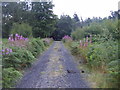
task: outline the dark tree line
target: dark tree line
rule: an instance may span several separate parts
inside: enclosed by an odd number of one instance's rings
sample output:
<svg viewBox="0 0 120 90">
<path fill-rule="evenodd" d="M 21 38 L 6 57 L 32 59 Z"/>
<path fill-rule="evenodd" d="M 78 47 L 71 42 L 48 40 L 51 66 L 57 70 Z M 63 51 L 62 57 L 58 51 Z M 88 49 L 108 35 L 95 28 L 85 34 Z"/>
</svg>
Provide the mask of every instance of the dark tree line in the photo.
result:
<svg viewBox="0 0 120 90">
<path fill-rule="evenodd" d="M 3 10 L 2 15 L 3 13 L 2 22 L 3 20 L 2 25 L 2 29 L 3 27 L 2 33 L 4 38 L 7 38 L 9 35 L 11 31 L 12 27 L 14 23 L 20 23 L 18 24 L 24 23 L 28 23 L 31 27 L 32 25 L 32 30 L 34 38 L 35 37 L 41 37 L 41 38 L 45 37 L 49 37 L 51 34 L 55 29 L 54 27 L 56 22 L 56 16 L 53 12 L 52 7 L 53 9 L 53 4 L 50 2 L 32 2 L 31 4 L 31 8 L 32 6 L 31 11 L 29 8 L 27 4 L 29 3 L 25 2 L 7 2 L 9 3 L 5 2 L 7 3 L 2 3 L 2 12 Z"/>
<path fill-rule="evenodd" d="M 74 27 L 73 29 L 74 25 L 74 23 L 71 17 L 67 15 L 63 15 L 59 18 L 61 19 L 58 19 L 55 27 L 56 27 L 56 30 L 52 33 L 52 37 L 56 40 L 61 40 L 64 35 L 69 35 L 70 37 L 72 30 L 73 32 Z"/>
</svg>

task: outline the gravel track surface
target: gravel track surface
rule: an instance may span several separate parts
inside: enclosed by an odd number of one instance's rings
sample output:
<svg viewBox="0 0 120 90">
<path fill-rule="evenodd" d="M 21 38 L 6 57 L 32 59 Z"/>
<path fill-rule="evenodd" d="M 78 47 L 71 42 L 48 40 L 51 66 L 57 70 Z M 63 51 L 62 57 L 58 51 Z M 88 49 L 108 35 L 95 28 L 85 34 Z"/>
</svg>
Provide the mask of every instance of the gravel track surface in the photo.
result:
<svg viewBox="0 0 120 90">
<path fill-rule="evenodd" d="M 78 71 L 77 65 L 74 61 L 72 56 L 67 49 L 65 49 L 64 45 L 59 41 L 55 41 L 47 51 L 41 56 L 40 56 L 39 60 L 34 63 L 32 67 L 28 70 L 27 71 L 24 75 L 22 79 L 20 80 L 16 86 L 16 88 L 89 88 L 89 86 L 87 82 L 83 79 L 82 78 L 80 71 L 79 69 Z"/>
</svg>

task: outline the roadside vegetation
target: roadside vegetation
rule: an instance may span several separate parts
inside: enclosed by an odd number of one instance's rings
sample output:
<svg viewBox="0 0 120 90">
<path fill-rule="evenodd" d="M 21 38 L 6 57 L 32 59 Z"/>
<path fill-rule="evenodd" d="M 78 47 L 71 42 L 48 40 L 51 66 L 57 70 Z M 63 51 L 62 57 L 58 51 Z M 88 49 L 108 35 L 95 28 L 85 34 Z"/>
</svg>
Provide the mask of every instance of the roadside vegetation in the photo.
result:
<svg viewBox="0 0 120 90">
<path fill-rule="evenodd" d="M 119 88 L 119 83 L 120 85 L 119 78 L 120 77 L 119 74 L 120 74 L 119 67 L 120 60 L 118 54 L 118 39 L 120 38 L 118 28 L 118 20 L 116 19 L 109 19 L 107 20 L 103 20 L 100 22 L 94 22 L 89 25 L 82 28 L 77 28 L 73 33 L 72 31 L 71 38 L 69 35 L 68 37 L 64 36 L 63 38 L 63 42 L 65 42 L 65 44 L 76 58 L 76 59 L 80 64 L 79 68 L 84 70 L 88 75 L 87 76 L 88 81 L 93 82 L 92 85 L 93 88 Z"/>
<path fill-rule="evenodd" d="M 8 40 L 7 39 L 6 43 L 3 43 L 2 46 L 2 65 L 3 69 L 2 74 L 3 72 L 3 78 L 2 76 L 3 80 L 3 86 L 4 88 L 8 88 L 13 87 L 18 80 L 19 79 L 21 78 L 24 73 L 25 69 L 29 68 L 38 57 L 45 49 L 46 51 L 46 47 L 48 47 L 52 41 L 52 39 L 49 39 L 47 38 L 43 40 L 39 38 L 25 38 L 21 36 L 20 36 L 17 34 L 15 34 L 15 38 L 14 39 L 12 35 L 11 35 Z"/>
</svg>

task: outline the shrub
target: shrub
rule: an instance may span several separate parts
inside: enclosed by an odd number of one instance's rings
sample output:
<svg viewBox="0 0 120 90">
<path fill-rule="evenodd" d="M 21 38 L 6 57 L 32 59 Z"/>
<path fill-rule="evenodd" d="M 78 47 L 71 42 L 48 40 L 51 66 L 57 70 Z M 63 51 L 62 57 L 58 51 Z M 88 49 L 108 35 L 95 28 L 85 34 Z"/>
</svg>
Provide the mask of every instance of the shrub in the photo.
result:
<svg viewBox="0 0 120 90">
<path fill-rule="evenodd" d="M 27 48 L 36 58 L 37 56 L 37 55 L 41 53 L 45 48 L 43 41 L 38 38 L 36 39 L 32 39 L 29 43 L 29 47 Z"/>
<path fill-rule="evenodd" d="M 85 31 L 85 35 L 96 35 L 104 33 L 103 32 L 103 28 L 100 23 L 92 23 L 90 26 L 84 29 Z"/>
<path fill-rule="evenodd" d="M 79 55 L 80 54 L 79 49 L 80 51 L 79 47 L 79 43 L 77 42 L 71 42 L 73 43 L 68 45 L 70 45 L 70 50 L 73 55 Z"/>
<path fill-rule="evenodd" d="M 120 59 L 114 60 L 110 62 L 110 63 L 107 65 L 107 69 L 109 73 L 108 73 L 108 77 L 106 78 L 107 82 L 109 84 L 110 87 L 119 88 L 120 86 L 119 85 L 120 85 L 119 78 L 120 78 L 120 71 L 119 70 L 120 67 L 119 67 L 119 64 L 120 64 Z M 109 78 L 108 78 L 109 77 Z"/>
<path fill-rule="evenodd" d="M 11 88 L 11 86 L 13 86 L 22 75 L 20 72 L 11 67 L 12 68 L 4 68 L 2 72 L 2 82 L 3 88 Z"/>
<path fill-rule="evenodd" d="M 120 19 L 119 21 L 115 19 L 116 20 L 105 20 L 102 24 L 103 27 L 105 28 L 104 31 L 107 29 L 112 35 L 113 38 L 118 39 L 119 38 L 119 34 L 120 34 L 118 27 L 119 29 L 119 25 Z"/>
<path fill-rule="evenodd" d="M 118 58 L 118 51 L 117 44 L 113 41 L 107 41 L 109 42 L 99 43 L 94 43 L 94 44 L 89 46 L 87 50 L 88 50 L 87 53 L 87 58 L 88 62 L 92 67 L 97 68 L 98 67 L 99 68 L 106 65 L 108 63 L 113 60 Z"/>
<path fill-rule="evenodd" d="M 92 36 L 97 35 L 104 33 L 103 32 L 103 27 L 98 23 L 93 23 L 89 26 L 88 26 L 81 28 L 77 28 L 74 32 L 73 31 L 71 35 L 72 35 L 73 40 L 79 40 L 91 35 L 94 35 Z"/>
<path fill-rule="evenodd" d="M 20 23 L 22 24 L 17 23 L 13 23 L 12 29 L 11 30 L 11 34 L 16 34 L 16 33 L 20 35 L 23 35 L 23 37 L 32 37 L 32 28 L 29 24 L 25 23 Z"/>
<path fill-rule="evenodd" d="M 73 40 L 77 40 L 81 39 L 85 37 L 85 33 L 84 28 L 80 29 L 82 28 L 77 28 L 74 32 L 73 31 L 71 35 L 73 39 Z"/>
<path fill-rule="evenodd" d="M 35 61 L 35 58 L 30 51 L 27 51 L 29 50 L 19 48 L 11 47 L 13 51 L 13 52 L 7 55 L 3 55 L 3 67 L 6 68 L 12 67 L 17 69 L 21 69 L 27 67 L 29 67 L 33 61 L 34 59 Z"/>
</svg>

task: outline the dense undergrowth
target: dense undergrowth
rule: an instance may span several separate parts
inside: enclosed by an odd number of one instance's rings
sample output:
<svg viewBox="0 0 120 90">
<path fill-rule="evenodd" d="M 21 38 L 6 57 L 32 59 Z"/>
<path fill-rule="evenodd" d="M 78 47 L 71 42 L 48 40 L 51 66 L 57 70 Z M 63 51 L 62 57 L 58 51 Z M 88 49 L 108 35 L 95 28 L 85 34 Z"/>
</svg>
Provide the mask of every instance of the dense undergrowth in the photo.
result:
<svg viewBox="0 0 120 90">
<path fill-rule="evenodd" d="M 67 38 L 63 40 L 70 50 L 71 52 L 79 61 L 81 64 L 81 60 L 83 60 L 83 68 L 88 71 L 84 71 L 87 72 L 91 75 L 88 76 L 88 80 L 93 82 L 96 84 L 91 87 L 100 88 L 119 88 L 120 83 L 119 80 L 120 75 L 119 66 L 120 60 L 118 54 L 119 50 L 118 47 L 119 35 L 118 24 L 118 20 L 105 20 L 99 23 L 93 23 L 89 26 L 83 27 L 84 28 L 79 28 L 71 34 L 73 39 L 72 41 Z M 90 41 L 92 38 L 92 42 Z M 92 36 L 91 38 L 89 37 Z"/>
<path fill-rule="evenodd" d="M 21 78 L 24 73 L 24 70 L 30 67 L 32 64 L 37 58 L 46 48 L 47 47 L 52 43 L 52 40 L 48 38 L 45 39 L 35 38 L 26 39 L 22 37 L 21 39 L 15 38 L 17 39 L 11 40 L 14 38 L 9 38 L 9 40 L 5 39 L 3 39 L 2 50 L 2 69 L 3 67 L 2 74 L 3 72 L 2 78 L 2 82 L 3 88 L 9 88 L 14 87 L 14 86 L 19 79 Z"/>
</svg>

